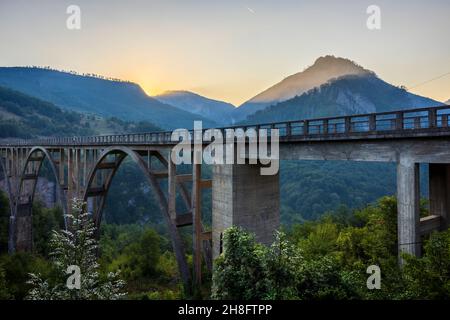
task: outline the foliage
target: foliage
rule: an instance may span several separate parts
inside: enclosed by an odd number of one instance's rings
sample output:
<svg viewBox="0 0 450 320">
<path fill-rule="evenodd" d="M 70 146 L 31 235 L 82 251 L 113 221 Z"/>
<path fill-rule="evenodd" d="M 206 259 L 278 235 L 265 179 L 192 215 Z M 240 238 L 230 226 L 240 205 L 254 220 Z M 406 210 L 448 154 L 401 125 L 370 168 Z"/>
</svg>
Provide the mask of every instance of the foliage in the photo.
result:
<svg viewBox="0 0 450 320">
<path fill-rule="evenodd" d="M 7 300 L 13 298 L 13 297 L 10 293 L 7 286 L 7 282 L 5 278 L 5 272 L 1 266 L 0 267 L 0 300 Z"/>
<path fill-rule="evenodd" d="M 60 232 L 54 231 L 50 244 L 51 250 L 51 256 L 54 267 L 59 274 L 59 279 L 53 284 L 48 280 L 44 280 L 40 274 L 31 273 L 29 283 L 32 287 L 27 298 L 35 300 L 74 299 L 117 299 L 124 295 L 120 292 L 124 284 L 122 280 L 118 280 L 117 274 L 109 273 L 105 279 L 100 279 L 98 269 L 99 267 L 96 260 L 97 244 L 95 237 L 95 227 L 89 213 L 84 211 L 84 204 L 76 199 L 72 207 L 73 214 L 66 216 L 69 228 Z M 78 266 L 80 269 L 80 289 L 71 289 L 66 284 L 66 271 L 69 266 Z"/>
<path fill-rule="evenodd" d="M 9 223 L 10 215 L 9 202 L 8 198 L 6 194 L 0 190 L 0 254 L 5 253 L 8 251 L 8 235 Z"/>
<path fill-rule="evenodd" d="M 213 277 L 212 297 L 215 299 L 236 299 L 240 300 L 247 299 L 263 299 L 266 295 L 268 291 L 268 282 L 265 276 L 265 272 L 264 257 L 267 253 L 267 249 L 263 246 L 256 243 L 254 238 L 251 234 L 247 233 L 236 227 L 232 227 L 224 233 L 224 253 L 215 262 L 215 267 Z"/>
<path fill-rule="evenodd" d="M 295 299 L 296 295 L 295 279 L 297 275 L 297 270 L 301 265 L 302 255 L 296 247 L 288 241 L 286 234 L 282 232 L 276 232 L 274 242 L 268 250 L 264 258 L 264 264 L 265 274 L 268 284 L 268 292 L 265 298 L 274 300 L 285 299 Z"/>
<path fill-rule="evenodd" d="M 52 235 L 52 231 L 57 230 L 64 228 L 64 222 L 62 210 L 60 207 L 50 208 L 45 208 L 41 202 L 38 201 L 33 204 L 33 239 L 34 251 L 39 254 L 45 257 L 49 256 L 51 248 L 50 246 Z"/>
<path fill-rule="evenodd" d="M 133 122 L 120 120 L 117 118 L 104 118 L 97 116 L 90 116 L 84 113 L 80 113 L 72 111 L 64 110 L 53 104 L 5 87 L 0 86 L 0 138 L 30 138 L 44 136 L 82 136 L 98 134 L 107 132 L 111 133 L 152 132 L 162 130 L 148 121 Z"/>
<path fill-rule="evenodd" d="M 18 252 L 13 254 L 5 254 L 0 257 L 0 269 L 3 269 L 5 289 L 12 298 L 18 300 L 24 299 L 30 289 L 30 285 L 27 282 L 30 272 L 34 272 L 39 273 L 49 278 L 53 277 L 53 272 L 52 265 L 46 260 L 30 253 L 22 252 Z"/>
<path fill-rule="evenodd" d="M 424 245 L 424 254 L 421 258 L 406 256 L 406 264 L 402 269 L 398 266 L 396 209 L 397 205 L 395 197 L 383 197 L 377 203 L 355 211 L 352 218 L 328 216 L 316 221 L 293 226 L 287 236 L 280 232 L 276 233 L 274 242 L 269 248 L 256 243 L 252 235 L 236 227 L 229 228 L 224 234 L 224 252 L 215 260 L 212 297 L 216 299 L 299 299 L 310 300 L 333 299 L 450 299 L 450 231 L 433 233 Z M 366 287 L 367 276 L 366 269 L 372 265 L 380 266 L 381 273 L 381 290 L 371 290 Z M 421 211 L 427 211 L 422 205 Z"/>
<path fill-rule="evenodd" d="M 126 288 L 128 292 L 132 292 L 126 297 L 129 299 L 157 299 L 165 297 L 181 297 L 182 289 L 176 260 L 172 250 L 170 241 L 165 237 L 159 235 L 154 228 L 147 226 L 135 224 L 127 225 L 103 224 L 101 228 L 100 247 L 101 256 L 100 261 L 101 268 L 104 273 L 120 271 L 121 276 L 126 282 Z M 156 297 L 156 293 L 161 294 Z"/>
<path fill-rule="evenodd" d="M 423 257 L 419 258 L 405 255 L 406 263 L 404 270 L 404 275 L 406 282 L 405 298 L 418 299 L 450 299 L 450 229 L 445 232 L 434 232 L 430 237 L 425 244 Z"/>
</svg>

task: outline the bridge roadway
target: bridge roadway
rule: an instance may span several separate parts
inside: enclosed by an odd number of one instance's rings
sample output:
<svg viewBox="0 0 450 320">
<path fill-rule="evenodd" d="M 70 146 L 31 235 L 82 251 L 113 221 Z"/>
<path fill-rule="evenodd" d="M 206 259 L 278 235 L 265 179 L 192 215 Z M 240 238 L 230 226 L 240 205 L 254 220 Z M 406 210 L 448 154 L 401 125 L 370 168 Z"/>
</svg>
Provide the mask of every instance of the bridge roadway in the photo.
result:
<svg viewBox="0 0 450 320">
<path fill-rule="evenodd" d="M 268 244 L 272 241 L 273 233 L 279 225 L 279 175 L 260 175 L 261 164 L 213 164 L 213 176 L 211 180 L 202 179 L 201 165 L 193 164 L 191 173 L 182 173 L 170 159 L 170 152 L 176 142 L 170 140 L 172 132 L 153 132 L 148 133 L 77 137 L 61 137 L 38 139 L 0 141 L 0 165 L 11 205 L 9 250 L 32 250 L 32 204 L 40 169 L 46 158 L 57 183 L 58 198 L 65 213 L 71 210 L 68 201 L 76 197 L 86 200 L 96 225 L 100 225 L 104 204 L 114 175 L 127 156 L 135 162 L 154 190 L 158 202 L 166 221 L 182 279 L 187 286 L 193 281 L 186 260 L 185 249 L 178 230 L 184 226 L 193 225 L 194 279 L 196 283 L 201 282 L 201 266 L 203 262 L 211 269 L 212 261 L 222 250 L 222 232 L 231 225 L 238 225 L 254 233 L 258 241 Z M 450 128 L 449 124 L 450 106 L 435 107 L 359 115 L 229 127 L 220 129 L 225 135 L 225 129 L 278 129 L 280 136 L 279 159 L 284 160 L 332 160 L 397 162 L 398 234 L 398 251 L 420 256 L 422 237 L 434 230 L 442 230 L 448 227 L 450 207 Z M 429 164 L 430 216 L 421 219 L 419 215 L 419 164 Z M 208 232 L 202 224 L 201 209 L 202 190 L 212 187 L 212 230 Z M 178 193 L 183 200 L 183 207 L 175 202 Z"/>
</svg>

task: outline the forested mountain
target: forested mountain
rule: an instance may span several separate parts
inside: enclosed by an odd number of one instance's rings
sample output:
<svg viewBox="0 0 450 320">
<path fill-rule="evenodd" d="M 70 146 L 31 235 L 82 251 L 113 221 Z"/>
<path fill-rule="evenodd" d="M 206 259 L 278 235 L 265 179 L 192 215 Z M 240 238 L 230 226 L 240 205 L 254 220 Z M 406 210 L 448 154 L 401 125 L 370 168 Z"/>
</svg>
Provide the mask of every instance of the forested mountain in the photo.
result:
<svg viewBox="0 0 450 320">
<path fill-rule="evenodd" d="M 15 67 L 0 67 L 0 86 L 4 86 L 52 103 L 62 108 L 74 111 L 99 115 L 105 117 L 116 117 L 122 120 L 131 121 L 147 121 L 168 129 L 192 127 L 194 120 L 202 120 L 208 125 L 214 125 L 211 121 L 172 106 L 168 105 L 148 96 L 138 84 L 116 80 L 109 80 L 92 76 L 87 76 L 41 68 Z"/>
<path fill-rule="evenodd" d="M 114 118 L 103 118 L 98 116 L 82 114 L 72 111 L 63 110 L 53 104 L 4 87 L 0 87 L 0 138 L 26 138 L 56 136 L 69 136 L 78 135 L 82 136 L 98 134 L 118 133 L 152 131 L 162 130 L 151 123 L 142 121 L 137 123 L 128 122 Z"/>
<path fill-rule="evenodd" d="M 327 117 L 390 111 L 441 105 L 442 103 L 434 100 L 416 95 L 408 92 L 404 89 L 390 85 L 373 74 L 361 76 L 345 76 L 331 81 L 294 98 L 274 105 L 249 116 L 246 121 L 250 123 L 282 121 L 300 119 Z"/>
<path fill-rule="evenodd" d="M 300 95 L 333 79 L 346 75 L 355 75 L 360 76 L 372 74 L 374 72 L 367 70 L 348 59 L 335 57 L 328 55 L 317 59 L 314 64 L 303 71 L 292 75 L 262 92 L 240 106 L 233 114 L 234 119 L 238 121 L 244 119 L 249 115 L 279 102 L 288 100 L 296 96 Z"/>
<path fill-rule="evenodd" d="M 212 120 L 221 125 L 225 125 L 231 123 L 232 116 L 231 115 L 235 109 L 235 108 L 232 104 L 221 101 L 210 99 L 189 91 L 167 91 L 160 95 L 154 96 L 157 100 L 174 106 L 178 108 L 204 117 Z"/>
</svg>

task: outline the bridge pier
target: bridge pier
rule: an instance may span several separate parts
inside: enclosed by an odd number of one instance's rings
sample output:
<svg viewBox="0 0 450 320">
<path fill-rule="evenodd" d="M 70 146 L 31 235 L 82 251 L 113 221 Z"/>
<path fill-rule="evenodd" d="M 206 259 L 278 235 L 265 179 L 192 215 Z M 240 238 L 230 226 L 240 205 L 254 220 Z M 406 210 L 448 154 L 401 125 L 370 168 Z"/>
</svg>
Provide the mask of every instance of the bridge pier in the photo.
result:
<svg viewBox="0 0 450 320">
<path fill-rule="evenodd" d="M 450 164 L 433 164 L 435 163 L 429 165 L 429 190 L 430 210 L 430 214 L 438 219 L 439 225 L 439 229 L 444 230 L 449 227 L 450 213 Z"/>
<path fill-rule="evenodd" d="M 255 234 L 257 241 L 266 244 L 272 244 L 274 231 L 279 227 L 280 213 L 280 208 L 279 175 L 260 175 L 260 165 L 240 164 L 225 164 L 223 165 L 214 165 L 213 172 L 212 207 L 212 222 L 213 258 L 216 258 L 222 251 L 222 240 L 223 232 L 228 228 L 232 226 L 239 226 L 246 230 Z"/>
<path fill-rule="evenodd" d="M 30 203 L 18 205 L 16 209 L 15 223 L 12 227 L 15 229 L 13 234 L 14 238 L 13 240 L 15 243 L 15 250 L 21 252 L 32 252 L 33 246 L 33 241 L 32 218 L 32 204 Z"/>
<path fill-rule="evenodd" d="M 409 160 L 410 159 L 401 159 L 397 164 L 397 191 L 398 221 L 398 247 L 400 264 L 404 263 L 403 262 L 400 256 L 402 252 L 405 252 L 415 256 L 420 256 L 420 203 L 419 180 L 419 164 Z"/>
</svg>

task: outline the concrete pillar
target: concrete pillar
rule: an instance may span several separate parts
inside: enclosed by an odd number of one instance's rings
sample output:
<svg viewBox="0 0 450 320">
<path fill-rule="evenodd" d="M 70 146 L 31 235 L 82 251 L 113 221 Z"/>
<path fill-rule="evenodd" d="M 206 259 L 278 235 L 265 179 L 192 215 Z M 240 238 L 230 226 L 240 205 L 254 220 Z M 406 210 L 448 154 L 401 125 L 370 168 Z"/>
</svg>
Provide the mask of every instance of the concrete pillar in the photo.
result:
<svg viewBox="0 0 450 320">
<path fill-rule="evenodd" d="M 260 174 L 261 165 L 239 164 L 226 164 L 224 165 L 214 165 L 213 172 L 212 195 L 212 224 L 213 258 L 217 257 L 221 252 L 222 234 L 224 230 L 234 225 L 239 226 L 255 234 L 257 241 L 267 245 L 272 243 L 274 231 L 279 227 L 280 213 L 279 196 L 279 175 L 265 176 Z"/>
<path fill-rule="evenodd" d="M 403 159 L 397 164 L 397 190 L 398 212 L 398 243 L 399 253 L 404 252 L 417 256 L 420 256 L 420 235 L 419 231 L 420 221 L 420 207 L 419 176 L 419 164 Z M 400 258 L 400 263 L 403 263 Z"/>
<path fill-rule="evenodd" d="M 201 272 L 202 234 L 202 228 L 201 195 L 202 191 L 201 184 L 201 164 L 196 164 L 194 161 L 193 168 L 193 173 L 192 196 L 192 205 L 191 203 L 193 226 L 193 258 L 194 280 L 195 284 L 200 285 L 202 280 L 201 279 Z"/>
<path fill-rule="evenodd" d="M 15 226 L 15 231 L 13 235 L 14 239 L 11 240 L 15 242 L 15 250 L 21 252 L 19 251 L 31 252 L 33 247 L 32 221 L 32 206 L 31 202 L 26 204 L 19 204 L 16 209 Z"/>
<path fill-rule="evenodd" d="M 441 217 L 441 229 L 443 230 L 447 229 L 449 225 L 450 215 L 450 164 L 433 164 L 435 163 L 429 165 L 429 189 L 430 211 L 430 215 L 436 215 Z"/>
</svg>

